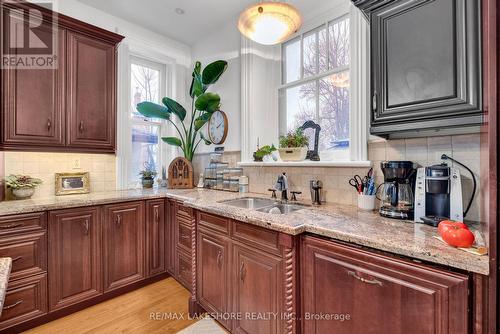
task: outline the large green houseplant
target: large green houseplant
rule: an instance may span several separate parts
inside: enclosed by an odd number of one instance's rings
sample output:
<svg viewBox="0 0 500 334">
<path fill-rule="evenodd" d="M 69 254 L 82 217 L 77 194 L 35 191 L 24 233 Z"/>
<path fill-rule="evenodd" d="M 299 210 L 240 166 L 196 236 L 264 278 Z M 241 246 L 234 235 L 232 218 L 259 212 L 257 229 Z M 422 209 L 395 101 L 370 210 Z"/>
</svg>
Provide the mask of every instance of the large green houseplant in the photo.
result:
<svg viewBox="0 0 500 334">
<path fill-rule="evenodd" d="M 208 145 L 212 144 L 200 131 L 210 118 L 214 112 L 218 110 L 220 106 L 220 97 L 217 93 L 206 92 L 210 85 L 215 84 L 227 68 L 227 61 L 219 60 L 207 65 L 202 71 L 200 61 L 196 62 L 192 75 L 192 81 L 189 93 L 192 100 L 190 117 L 186 119 L 187 111 L 183 106 L 171 98 L 165 97 L 162 100 L 163 106 L 152 102 L 142 102 L 137 105 L 137 110 L 146 117 L 158 118 L 166 120 L 173 125 L 179 137 L 162 137 L 163 141 L 171 145 L 179 147 L 183 152 L 185 158 L 191 161 L 197 148 L 201 141 Z M 180 120 L 179 125 L 172 119 L 173 114 Z M 188 124 L 183 123 L 186 120 Z"/>
</svg>

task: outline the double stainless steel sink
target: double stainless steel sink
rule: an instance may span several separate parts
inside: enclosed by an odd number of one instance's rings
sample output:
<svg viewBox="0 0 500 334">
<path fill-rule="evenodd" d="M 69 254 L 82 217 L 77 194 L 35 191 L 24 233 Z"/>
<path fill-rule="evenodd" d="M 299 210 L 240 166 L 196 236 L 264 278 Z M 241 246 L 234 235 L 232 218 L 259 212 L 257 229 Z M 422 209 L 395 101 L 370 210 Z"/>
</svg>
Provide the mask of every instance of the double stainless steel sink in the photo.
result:
<svg viewBox="0 0 500 334">
<path fill-rule="evenodd" d="M 309 207 L 303 204 L 297 204 L 283 203 L 274 199 L 270 199 L 254 197 L 245 197 L 243 198 L 235 199 L 223 201 L 221 203 L 229 205 L 240 208 L 249 209 L 261 212 L 276 214 L 286 214 Z"/>
</svg>

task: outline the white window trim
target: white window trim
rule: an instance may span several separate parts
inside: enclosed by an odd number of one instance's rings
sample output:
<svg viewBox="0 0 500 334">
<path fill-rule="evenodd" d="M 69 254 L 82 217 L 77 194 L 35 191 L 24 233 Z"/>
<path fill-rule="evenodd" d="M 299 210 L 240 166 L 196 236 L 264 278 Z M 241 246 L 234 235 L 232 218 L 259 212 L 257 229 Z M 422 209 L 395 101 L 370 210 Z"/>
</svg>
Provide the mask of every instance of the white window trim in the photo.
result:
<svg viewBox="0 0 500 334">
<path fill-rule="evenodd" d="M 171 58 L 160 53 L 142 43 L 128 40 L 120 45 L 118 53 L 119 65 L 120 63 L 119 74 L 118 114 L 117 155 L 116 163 L 117 171 L 117 189 L 129 189 L 129 183 L 128 176 L 130 159 L 132 155 L 131 148 L 131 135 L 132 124 L 139 124 L 143 125 L 152 124 L 162 124 L 159 136 L 162 137 L 172 134 L 172 126 L 165 121 L 161 122 L 151 122 L 135 121 L 131 119 L 130 114 L 131 89 L 130 70 L 133 58 L 134 63 L 142 63 L 148 66 L 161 64 L 163 68 L 163 77 L 160 81 L 160 89 L 159 98 L 166 96 L 173 96 L 175 90 L 173 86 L 175 75 L 175 61 Z M 161 139 L 159 142 L 159 156 L 158 158 L 160 166 L 167 166 L 168 159 L 173 153 L 170 148 L 163 145 Z"/>
<path fill-rule="evenodd" d="M 299 38 L 304 32 L 308 32 L 325 24 L 348 15 L 350 20 L 350 78 L 351 82 L 350 91 L 350 161 L 335 161 L 303 162 L 303 165 L 311 166 L 311 165 L 336 167 L 365 165 L 369 163 L 367 151 L 369 115 L 369 35 L 368 24 L 359 10 L 351 4 L 344 3 L 303 24 L 303 28 L 300 32 L 292 36 L 289 40 Z M 252 66 L 251 61 L 245 62 L 242 58 L 242 112 L 241 123 L 242 135 L 241 139 L 242 147 L 240 166 L 251 166 L 254 147 L 250 146 L 252 133 L 248 130 L 251 116 L 250 101 L 252 97 L 247 95 L 251 93 L 253 85 L 250 74 Z M 242 55 L 246 49 L 251 47 L 248 41 L 242 38 Z M 268 166 L 286 166 L 291 164 L 284 162 L 275 162 Z M 277 87 L 278 92 L 285 86 L 281 82 Z M 299 80 L 286 85 L 300 85 Z M 335 74 L 341 69 L 328 70 Z M 279 119 L 280 110 L 278 106 L 276 110 Z M 311 81 L 312 76 L 303 81 Z M 260 165 L 269 165 L 264 163 L 256 163 Z M 327 75 L 323 72 L 319 77 Z M 279 77 L 283 79 L 283 72 Z"/>
</svg>

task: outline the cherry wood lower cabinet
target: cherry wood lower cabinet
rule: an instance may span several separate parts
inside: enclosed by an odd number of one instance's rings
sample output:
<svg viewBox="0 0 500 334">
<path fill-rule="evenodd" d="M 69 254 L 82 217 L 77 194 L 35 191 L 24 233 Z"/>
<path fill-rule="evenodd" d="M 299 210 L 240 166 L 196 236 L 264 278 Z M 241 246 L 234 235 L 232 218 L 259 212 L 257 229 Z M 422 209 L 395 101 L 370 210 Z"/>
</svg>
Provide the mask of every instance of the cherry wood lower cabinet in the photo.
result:
<svg viewBox="0 0 500 334">
<path fill-rule="evenodd" d="M 283 275 L 282 274 L 282 259 L 277 256 L 262 252 L 257 249 L 239 245 L 234 245 L 233 250 L 233 265 L 232 269 L 233 277 L 233 289 L 234 299 L 233 309 L 242 316 L 234 321 L 233 329 L 234 333 L 281 333 L 280 318 L 284 315 L 281 302 L 282 294 Z"/>
<path fill-rule="evenodd" d="M 204 306 L 207 312 L 215 314 L 224 314 L 231 310 L 229 306 L 231 302 L 230 297 L 230 274 L 229 270 L 230 250 L 230 239 L 226 237 L 220 236 L 206 229 L 200 228 L 197 238 L 198 256 L 197 260 L 199 269 L 198 276 L 199 284 L 197 293 L 199 302 Z M 222 317 L 218 320 L 227 328 L 231 327 L 229 321 Z"/>
<path fill-rule="evenodd" d="M 303 328 L 303 334 L 321 333 L 448 333 L 453 334 L 468 333 L 468 276 L 425 266 L 370 252 L 327 240 L 307 236 L 302 238 L 301 257 L 301 285 Z"/>
<path fill-rule="evenodd" d="M 49 212 L 49 300 L 50 310 L 56 310 L 102 294 L 101 227 L 100 215 L 101 211 L 99 207 L 93 207 Z"/>
<path fill-rule="evenodd" d="M 298 311 L 298 296 L 297 237 L 288 235 L 202 212 L 197 212 L 197 245 L 195 257 L 197 269 L 194 294 L 199 305 L 214 316 L 225 327 L 233 333 L 256 333 L 260 334 L 289 333 L 297 333 L 297 323 L 295 317 Z"/>
<path fill-rule="evenodd" d="M 145 233 L 143 211 L 143 202 L 130 202 L 104 206 L 103 250 L 104 272 L 104 290 L 107 291 L 122 287 L 145 278 L 145 250 L 144 243 Z"/>
<path fill-rule="evenodd" d="M 146 268 L 147 276 L 149 277 L 164 273 L 166 270 L 166 256 L 165 219 L 166 221 L 165 212 L 165 202 L 162 198 L 158 200 L 152 200 L 146 201 L 146 261 Z"/>
</svg>

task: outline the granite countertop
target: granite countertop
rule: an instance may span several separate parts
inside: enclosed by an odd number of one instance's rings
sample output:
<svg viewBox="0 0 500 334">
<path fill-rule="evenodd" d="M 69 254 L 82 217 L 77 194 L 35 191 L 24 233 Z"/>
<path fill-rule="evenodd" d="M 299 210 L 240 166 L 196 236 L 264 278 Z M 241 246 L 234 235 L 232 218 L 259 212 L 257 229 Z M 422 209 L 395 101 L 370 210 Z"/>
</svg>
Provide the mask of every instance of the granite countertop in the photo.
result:
<svg viewBox="0 0 500 334">
<path fill-rule="evenodd" d="M 6 215 L 112 203 L 166 197 L 178 200 L 190 207 L 255 225 L 289 234 L 296 235 L 306 232 L 356 244 L 416 259 L 487 275 L 489 274 L 489 258 L 468 253 L 451 247 L 433 238 L 438 235 L 436 228 L 411 222 L 384 218 L 373 212 L 359 211 L 356 207 L 329 203 L 318 207 L 309 207 L 284 215 L 276 215 L 235 207 L 219 202 L 240 197 L 259 197 L 268 198 L 268 195 L 248 193 L 244 194 L 194 188 L 184 190 L 178 189 L 129 190 L 75 195 L 16 201 L 0 202 L 0 216 Z M 484 245 L 485 241 L 482 233 L 476 225 L 470 226 L 480 244 Z"/>
<path fill-rule="evenodd" d="M 7 287 L 10 274 L 12 265 L 12 259 L 9 257 L 3 257 L 5 258 L 0 258 L 0 315 L 1 315 L 3 307 L 4 307 L 4 303 Z"/>
</svg>

